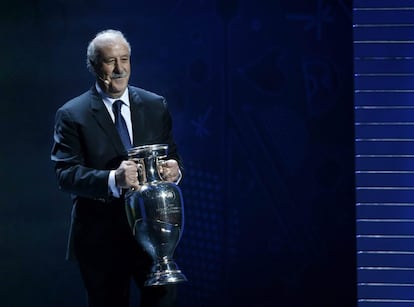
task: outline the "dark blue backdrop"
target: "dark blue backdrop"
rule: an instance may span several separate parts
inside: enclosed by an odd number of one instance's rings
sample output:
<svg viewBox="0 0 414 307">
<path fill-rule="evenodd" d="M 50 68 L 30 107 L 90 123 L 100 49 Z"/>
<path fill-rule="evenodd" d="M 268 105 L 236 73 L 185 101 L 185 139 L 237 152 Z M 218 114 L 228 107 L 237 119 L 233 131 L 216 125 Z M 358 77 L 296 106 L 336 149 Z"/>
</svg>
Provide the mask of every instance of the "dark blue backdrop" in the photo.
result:
<svg viewBox="0 0 414 307">
<path fill-rule="evenodd" d="M 106 28 L 115 28 L 124 32 L 131 43 L 133 72 L 131 83 L 167 96 L 174 118 L 176 138 L 185 162 L 186 173 L 182 186 L 186 204 L 186 229 L 176 255 L 177 261 L 190 280 L 180 287 L 180 306 L 353 306 L 356 300 L 354 205 L 352 38 L 352 1 L 293 0 L 285 1 L 221 0 L 176 1 L 16 0 L 0 10 L 1 55 L 0 86 L 2 91 L 0 121 L 3 143 L 0 153 L 1 184 L 0 227 L 0 306 L 84 306 L 84 294 L 76 266 L 64 260 L 71 204 L 68 195 L 58 191 L 49 157 L 52 135 L 54 113 L 62 103 L 89 88 L 94 80 L 85 67 L 86 46 L 95 33 Z"/>
</svg>

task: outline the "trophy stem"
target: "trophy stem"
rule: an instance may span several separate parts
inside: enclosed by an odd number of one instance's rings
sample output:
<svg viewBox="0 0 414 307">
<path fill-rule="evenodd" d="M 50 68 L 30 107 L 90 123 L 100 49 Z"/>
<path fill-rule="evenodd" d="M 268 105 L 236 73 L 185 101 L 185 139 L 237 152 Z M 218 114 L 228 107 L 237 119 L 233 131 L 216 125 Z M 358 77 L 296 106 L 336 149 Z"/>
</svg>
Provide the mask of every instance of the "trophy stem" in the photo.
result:
<svg viewBox="0 0 414 307">
<path fill-rule="evenodd" d="M 187 281 L 187 277 L 183 274 L 174 261 L 166 257 L 164 257 L 154 264 L 147 280 L 144 285 L 147 286 L 158 286 L 162 285 L 173 284 Z"/>
</svg>

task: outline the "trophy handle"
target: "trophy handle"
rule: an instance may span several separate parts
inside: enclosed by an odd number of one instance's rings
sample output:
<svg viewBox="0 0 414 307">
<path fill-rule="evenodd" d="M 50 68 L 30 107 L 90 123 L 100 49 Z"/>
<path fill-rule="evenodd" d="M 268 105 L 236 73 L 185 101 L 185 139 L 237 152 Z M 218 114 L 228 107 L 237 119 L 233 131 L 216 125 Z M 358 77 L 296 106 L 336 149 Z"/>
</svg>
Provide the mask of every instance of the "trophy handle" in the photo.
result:
<svg viewBox="0 0 414 307">
<path fill-rule="evenodd" d="M 136 163 L 138 167 L 138 181 L 139 185 L 143 185 L 143 184 L 148 181 L 146 180 L 144 159 L 142 158 L 133 157 L 129 157 L 128 161 L 132 161 Z"/>
</svg>

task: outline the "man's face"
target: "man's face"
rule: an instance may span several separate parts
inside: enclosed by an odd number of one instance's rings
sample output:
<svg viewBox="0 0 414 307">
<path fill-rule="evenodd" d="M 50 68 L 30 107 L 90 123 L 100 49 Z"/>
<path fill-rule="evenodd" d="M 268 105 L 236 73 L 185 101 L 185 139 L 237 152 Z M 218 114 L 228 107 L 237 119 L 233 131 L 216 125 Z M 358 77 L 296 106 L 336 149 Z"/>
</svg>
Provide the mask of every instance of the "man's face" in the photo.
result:
<svg viewBox="0 0 414 307">
<path fill-rule="evenodd" d="M 108 39 L 98 42 L 97 48 L 98 50 L 98 62 L 95 68 L 98 83 L 104 92 L 111 97 L 116 98 L 122 96 L 128 84 L 130 73 L 130 56 L 128 46 L 122 39 L 116 38 Z"/>
</svg>

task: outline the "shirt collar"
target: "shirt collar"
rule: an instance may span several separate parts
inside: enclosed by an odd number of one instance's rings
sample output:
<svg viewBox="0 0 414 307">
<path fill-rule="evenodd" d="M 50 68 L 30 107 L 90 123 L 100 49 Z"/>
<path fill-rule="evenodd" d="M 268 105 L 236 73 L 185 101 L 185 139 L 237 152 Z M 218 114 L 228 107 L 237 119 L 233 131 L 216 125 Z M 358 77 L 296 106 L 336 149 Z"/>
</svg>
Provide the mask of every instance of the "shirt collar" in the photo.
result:
<svg viewBox="0 0 414 307">
<path fill-rule="evenodd" d="M 98 93 L 101 97 L 103 101 L 106 105 L 112 106 L 113 102 L 117 100 L 122 100 L 125 105 L 130 106 L 129 96 L 129 92 L 128 87 L 127 87 L 121 97 L 117 98 L 113 98 L 104 93 L 98 84 L 97 82 L 95 85 L 95 86 Z"/>
</svg>

